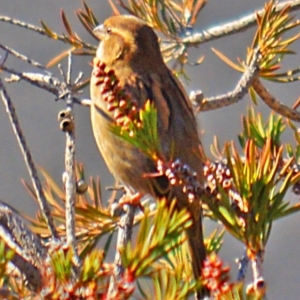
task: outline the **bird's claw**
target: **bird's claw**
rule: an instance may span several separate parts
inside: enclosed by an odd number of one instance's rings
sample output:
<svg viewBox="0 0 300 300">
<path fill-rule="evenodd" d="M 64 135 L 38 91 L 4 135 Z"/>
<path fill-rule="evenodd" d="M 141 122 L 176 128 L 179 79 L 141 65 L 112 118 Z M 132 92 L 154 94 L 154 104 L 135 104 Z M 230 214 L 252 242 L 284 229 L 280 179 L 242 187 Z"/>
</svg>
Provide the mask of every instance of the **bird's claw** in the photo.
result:
<svg viewBox="0 0 300 300">
<path fill-rule="evenodd" d="M 136 206 L 143 210 L 143 208 L 140 200 L 144 196 L 139 193 L 132 194 L 127 192 L 127 193 L 124 194 L 120 200 L 119 203 L 120 206 L 124 206 L 124 205 L 128 204 L 132 206 Z"/>
</svg>

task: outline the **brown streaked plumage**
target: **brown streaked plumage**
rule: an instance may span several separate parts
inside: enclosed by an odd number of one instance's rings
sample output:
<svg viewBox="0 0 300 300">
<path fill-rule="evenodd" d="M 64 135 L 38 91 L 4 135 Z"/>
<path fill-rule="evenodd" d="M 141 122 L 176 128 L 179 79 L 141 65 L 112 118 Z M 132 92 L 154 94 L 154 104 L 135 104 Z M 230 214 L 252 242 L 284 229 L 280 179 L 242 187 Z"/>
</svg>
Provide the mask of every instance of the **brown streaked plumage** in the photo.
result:
<svg viewBox="0 0 300 300">
<path fill-rule="evenodd" d="M 97 51 L 96 57 L 107 65 L 107 69 L 113 69 L 121 84 L 132 97 L 137 100 L 140 108 L 149 99 L 154 103 L 158 113 L 158 128 L 162 152 L 167 160 L 179 158 L 182 162 L 187 164 L 198 173 L 199 180 L 203 181 L 202 159 L 199 149 L 200 145 L 195 118 L 188 98 L 182 86 L 165 64 L 161 55 L 157 37 L 153 30 L 142 21 L 132 16 L 116 16 L 108 19 L 100 26 L 96 28 L 95 32 L 101 41 Z M 115 177 L 128 187 L 142 194 L 149 194 L 155 197 L 167 196 L 169 200 L 176 197 L 179 207 L 187 207 L 193 217 L 194 224 L 187 232 L 191 251 L 193 271 L 196 277 L 201 276 L 201 265 L 206 256 L 203 241 L 200 203 L 194 202 L 190 203 L 180 187 L 170 186 L 167 178 L 163 176 L 157 177 L 146 177 L 142 175 L 157 171 L 154 162 L 138 150 L 113 134 L 109 127 L 113 117 L 108 111 L 96 83 L 97 78 L 92 75 L 91 82 L 91 118 L 94 135 L 100 151 L 109 169 Z"/>
</svg>

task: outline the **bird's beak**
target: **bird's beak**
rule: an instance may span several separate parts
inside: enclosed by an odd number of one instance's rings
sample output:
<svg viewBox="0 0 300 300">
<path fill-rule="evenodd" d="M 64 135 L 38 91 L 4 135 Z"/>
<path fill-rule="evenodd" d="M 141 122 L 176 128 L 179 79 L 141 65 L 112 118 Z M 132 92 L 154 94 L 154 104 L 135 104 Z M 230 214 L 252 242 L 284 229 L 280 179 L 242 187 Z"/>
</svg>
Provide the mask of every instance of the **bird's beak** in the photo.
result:
<svg viewBox="0 0 300 300">
<path fill-rule="evenodd" d="M 99 25 L 93 29 L 93 33 L 101 40 L 104 38 L 105 32 L 105 28 L 103 24 L 102 24 L 100 25 Z"/>
</svg>

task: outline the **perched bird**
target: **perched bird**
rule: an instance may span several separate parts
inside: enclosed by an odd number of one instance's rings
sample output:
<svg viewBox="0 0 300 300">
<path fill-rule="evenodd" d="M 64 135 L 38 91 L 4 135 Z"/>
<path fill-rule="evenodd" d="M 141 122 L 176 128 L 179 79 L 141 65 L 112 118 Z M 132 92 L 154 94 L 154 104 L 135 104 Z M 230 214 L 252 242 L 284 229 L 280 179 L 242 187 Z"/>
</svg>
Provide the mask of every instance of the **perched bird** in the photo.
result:
<svg viewBox="0 0 300 300">
<path fill-rule="evenodd" d="M 164 63 L 158 43 L 158 38 L 152 29 L 141 20 L 132 16 L 114 16 L 109 18 L 101 25 L 95 28 L 94 32 L 101 40 L 95 56 L 100 60 L 105 63 L 106 67 L 113 70 L 121 85 L 132 98 L 137 100 L 138 107 L 142 107 L 148 99 L 155 105 L 158 115 L 158 130 L 161 150 L 164 156 L 168 160 L 178 159 L 192 168 L 197 172 L 199 181 L 203 182 L 203 172 L 202 168 L 203 160 L 199 149 L 201 145 L 198 134 L 196 122 L 191 105 L 185 91 L 180 83 Z M 112 133 L 110 125 L 113 120 L 112 114 L 107 108 L 97 84 L 97 77 L 92 72 L 90 91 L 92 101 L 91 110 L 91 119 L 93 131 L 98 147 L 110 171 L 115 178 L 131 189 L 143 195 L 149 194 L 156 198 L 165 197 L 171 200 L 177 198 L 178 207 L 188 209 L 193 219 L 193 224 L 187 231 L 192 261 L 193 274 L 197 279 L 201 274 L 201 267 L 206 255 L 203 240 L 201 214 L 201 205 L 199 201 L 190 202 L 180 186 L 170 185 L 169 181 L 165 176 L 149 177 L 143 175 L 157 172 L 155 162 L 136 148 Z"/>
</svg>

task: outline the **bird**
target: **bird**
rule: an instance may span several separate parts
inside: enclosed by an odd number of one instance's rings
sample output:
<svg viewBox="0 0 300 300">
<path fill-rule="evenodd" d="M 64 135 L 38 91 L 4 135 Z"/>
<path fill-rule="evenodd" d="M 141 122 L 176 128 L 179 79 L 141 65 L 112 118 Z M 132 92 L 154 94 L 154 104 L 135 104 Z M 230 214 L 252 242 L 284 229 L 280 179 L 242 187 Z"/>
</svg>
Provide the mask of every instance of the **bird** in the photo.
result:
<svg viewBox="0 0 300 300">
<path fill-rule="evenodd" d="M 177 159 L 193 168 L 197 175 L 197 180 L 202 184 L 204 180 L 203 169 L 204 159 L 202 153 L 202 147 L 195 117 L 191 103 L 182 85 L 165 63 L 160 50 L 158 37 L 152 28 L 139 18 L 130 15 L 117 15 L 108 18 L 94 29 L 94 33 L 100 41 L 96 54 L 96 58 L 103 62 L 108 70 L 113 70 L 115 75 L 119 79 L 119 84 L 131 98 L 137 101 L 138 108 L 142 108 L 148 100 L 153 103 L 157 111 L 157 127 L 161 151 L 165 159 L 170 161 Z M 109 170 L 117 180 L 133 191 L 137 192 L 142 195 L 150 195 L 156 198 L 166 198 L 171 201 L 176 197 L 178 209 L 186 208 L 191 214 L 193 223 L 191 227 L 187 229 L 188 242 L 191 255 L 191 260 L 194 277 L 198 279 L 201 275 L 202 264 L 206 257 L 203 235 L 202 222 L 202 213 L 200 201 L 189 201 L 187 194 L 183 192 L 182 187 L 170 184 L 169 179 L 163 174 L 156 176 L 145 176 L 145 174 L 157 173 L 157 167 L 155 161 L 139 149 L 113 133 L 110 126 L 114 122 L 112 112 L 108 111 L 107 104 L 103 99 L 97 80 L 97 76 L 92 72 L 90 84 L 91 108 L 91 124 L 96 143 Z M 203 289 L 198 292 L 198 300 L 206 293 Z"/>
</svg>

